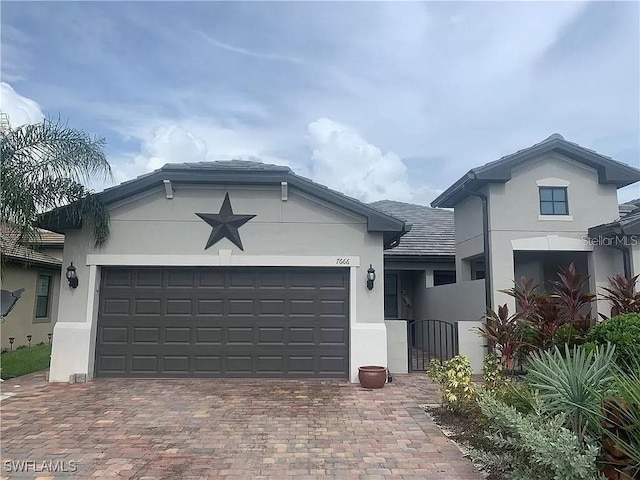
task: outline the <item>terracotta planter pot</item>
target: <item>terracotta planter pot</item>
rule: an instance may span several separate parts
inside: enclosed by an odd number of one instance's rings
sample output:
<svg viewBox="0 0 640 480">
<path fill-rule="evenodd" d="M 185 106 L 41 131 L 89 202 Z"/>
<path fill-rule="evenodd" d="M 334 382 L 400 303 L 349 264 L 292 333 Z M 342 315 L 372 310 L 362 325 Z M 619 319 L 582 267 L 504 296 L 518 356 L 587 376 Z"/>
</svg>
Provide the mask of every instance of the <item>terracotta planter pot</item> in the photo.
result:
<svg viewBox="0 0 640 480">
<path fill-rule="evenodd" d="M 378 366 L 361 366 L 359 369 L 359 380 L 362 387 L 369 389 L 377 389 L 383 387 L 387 378 L 387 371 L 386 367 Z"/>
</svg>

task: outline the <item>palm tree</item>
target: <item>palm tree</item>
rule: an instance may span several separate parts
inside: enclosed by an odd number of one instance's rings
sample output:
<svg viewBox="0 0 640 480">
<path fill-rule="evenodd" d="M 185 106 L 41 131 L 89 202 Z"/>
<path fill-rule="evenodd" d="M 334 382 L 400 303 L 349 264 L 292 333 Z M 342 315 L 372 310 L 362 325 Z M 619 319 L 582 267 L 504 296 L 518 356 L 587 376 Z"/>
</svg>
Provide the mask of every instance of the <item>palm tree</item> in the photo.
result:
<svg viewBox="0 0 640 480">
<path fill-rule="evenodd" d="M 5 228 L 15 235 L 19 243 L 28 244 L 38 240 L 38 230 L 36 226 L 39 214 L 56 209 L 69 220 L 82 220 L 83 224 L 92 227 L 96 248 L 105 244 L 109 235 L 109 216 L 107 208 L 94 193 L 85 186 L 89 179 L 112 179 L 111 169 L 103 150 L 105 139 L 94 138 L 59 121 L 45 120 L 40 123 L 4 129 L 0 134 L 0 218 Z"/>
</svg>

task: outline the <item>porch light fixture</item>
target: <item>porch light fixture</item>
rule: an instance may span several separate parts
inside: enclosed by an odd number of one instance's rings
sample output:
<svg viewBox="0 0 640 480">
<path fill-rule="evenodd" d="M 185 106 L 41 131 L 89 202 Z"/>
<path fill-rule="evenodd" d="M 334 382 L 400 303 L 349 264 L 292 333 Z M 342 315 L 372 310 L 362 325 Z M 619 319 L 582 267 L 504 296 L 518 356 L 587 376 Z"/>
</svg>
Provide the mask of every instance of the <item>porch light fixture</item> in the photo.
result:
<svg viewBox="0 0 640 480">
<path fill-rule="evenodd" d="M 68 281 L 70 287 L 75 289 L 78 285 L 78 280 L 76 271 L 76 267 L 72 264 L 74 263 L 72 261 L 71 264 L 67 267 L 66 272 L 66 277 Z"/>
<path fill-rule="evenodd" d="M 373 289 L 374 283 L 376 277 L 375 270 L 372 266 L 372 264 L 370 264 L 370 266 L 367 271 L 367 287 L 370 291 L 371 290 Z"/>
</svg>

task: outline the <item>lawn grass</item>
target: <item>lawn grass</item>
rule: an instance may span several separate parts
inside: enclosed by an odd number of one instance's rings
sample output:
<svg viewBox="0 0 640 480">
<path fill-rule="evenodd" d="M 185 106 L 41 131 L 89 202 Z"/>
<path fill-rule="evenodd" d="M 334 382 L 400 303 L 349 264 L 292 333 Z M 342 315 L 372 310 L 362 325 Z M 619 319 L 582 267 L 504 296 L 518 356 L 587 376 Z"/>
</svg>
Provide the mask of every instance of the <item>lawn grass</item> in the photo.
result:
<svg viewBox="0 0 640 480">
<path fill-rule="evenodd" d="M 5 380 L 48 368 L 50 363 L 51 345 L 37 345 L 32 347 L 27 347 L 0 354 L 0 360 L 1 378 Z"/>
</svg>

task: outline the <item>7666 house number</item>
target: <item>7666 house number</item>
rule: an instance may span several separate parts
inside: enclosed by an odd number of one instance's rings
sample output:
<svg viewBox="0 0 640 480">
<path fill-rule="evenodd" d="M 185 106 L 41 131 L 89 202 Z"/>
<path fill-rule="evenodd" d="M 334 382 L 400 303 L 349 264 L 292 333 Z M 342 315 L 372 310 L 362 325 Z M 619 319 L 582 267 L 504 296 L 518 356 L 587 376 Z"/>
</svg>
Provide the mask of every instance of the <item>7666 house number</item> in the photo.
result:
<svg viewBox="0 0 640 480">
<path fill-rule="evenodd" d="M 350 263 L 350 259 L 348 258 L 339 257 L 337 258 L 336 259 L 336 265 L 349 265 Z"/>
</svg>

